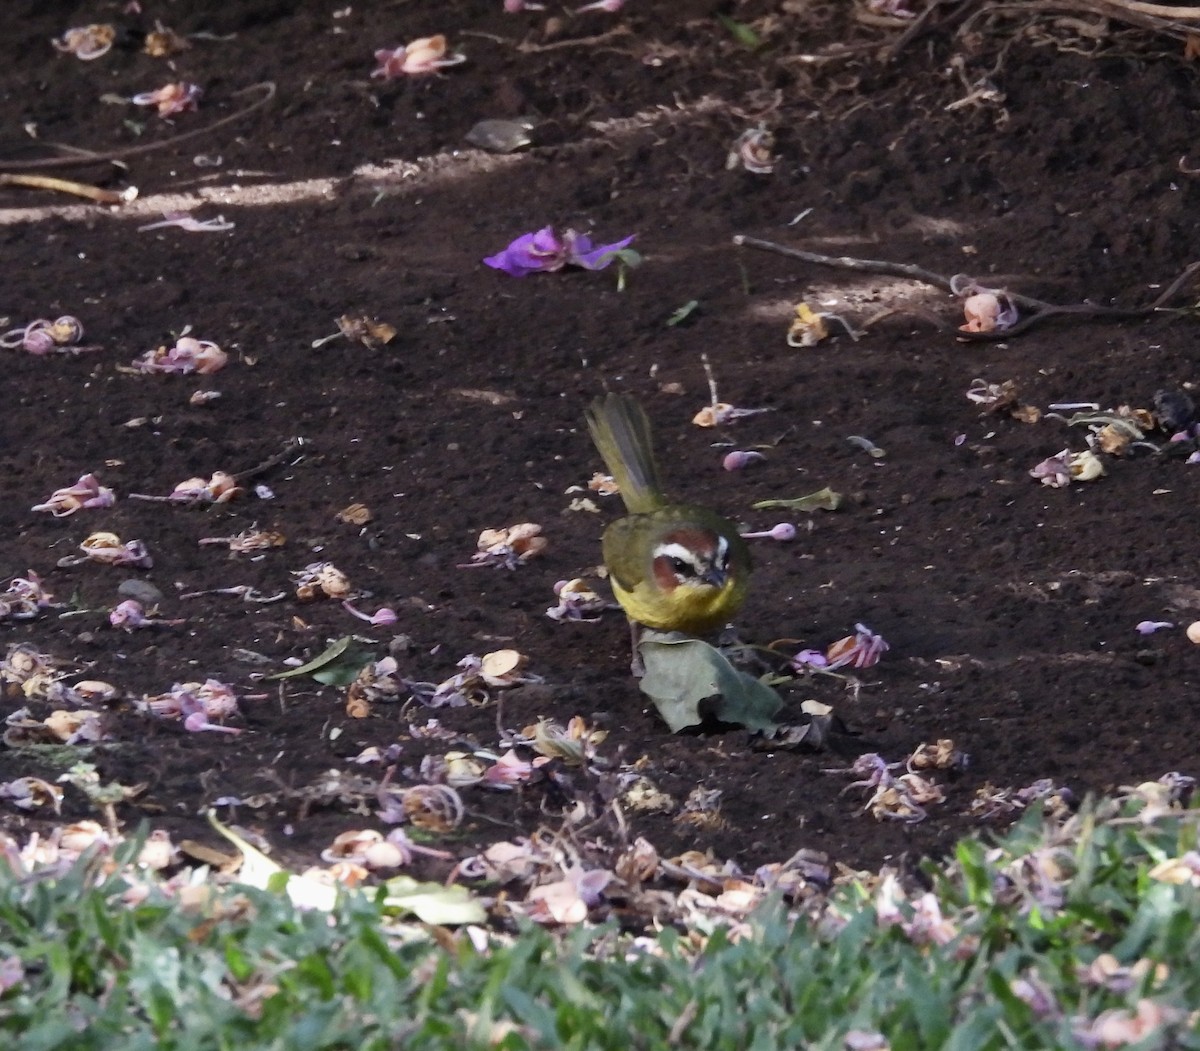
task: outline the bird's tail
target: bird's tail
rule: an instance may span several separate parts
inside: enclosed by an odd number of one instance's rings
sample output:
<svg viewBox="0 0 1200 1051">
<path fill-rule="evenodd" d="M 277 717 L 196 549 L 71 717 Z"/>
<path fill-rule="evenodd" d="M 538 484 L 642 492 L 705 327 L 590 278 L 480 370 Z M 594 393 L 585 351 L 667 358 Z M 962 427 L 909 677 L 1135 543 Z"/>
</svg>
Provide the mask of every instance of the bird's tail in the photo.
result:
<svg viewBox="0 0 1200 1051">
<path fill-rule="evenodd" d="M 648 418 L 639 403 L 629 396 L 610 393 L 593 401 L 586 411 L 586 422 L 593 441 L 609 472 L 617 483 L 627 509 L 630 513 L 644 513 L 656 510 L 664 505 L 665 499 L 653 450 L 652 434 Z"/>
</svg>

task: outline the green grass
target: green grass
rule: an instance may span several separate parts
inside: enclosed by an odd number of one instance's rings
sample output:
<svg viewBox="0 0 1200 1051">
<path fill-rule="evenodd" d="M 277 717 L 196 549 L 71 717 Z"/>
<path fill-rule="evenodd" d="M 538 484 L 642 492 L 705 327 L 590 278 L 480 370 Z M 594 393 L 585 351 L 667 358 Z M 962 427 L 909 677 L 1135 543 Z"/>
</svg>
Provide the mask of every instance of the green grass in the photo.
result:
<svg viewBox="0 0 1200 1051">
<path fill-rule="evenodd" d="M 584 1049 L 694 1048 L 715 1051 L 846 1048 L 848 1031 L 883 1034 L 893 1051 L 1082 1048 L 1092 1046 L 1079 1035 L 1102 1011 L 1135 1009 L 1141 999 L 1166 1012 L 1166 1021 L 1126 1047 L 1200 1049 L 1192 1005 L 1200 1005 L 1200 890 L 1149 878 L 1152 867 L 1195 847 L 1197 812 L 1148 812 L 1140 800 L 1090 805 L 1064 825 L 1031 814 L 995 845 L 973 840 L 960 844 L 953 861 L 925 873 L 947 923 L 941 945 L 911 931 L 912 903 L 901 902 L 897 925 L 878 922 L 878 888 L 849 881 L 825 902 L 790 911 L 778 901 L 731 930 L 669 932 L 636 941 L 611 926 L 554 934 L 532 928 L 479 954 L 466 940 L 431 942 L 421 927 L 399 921 L 368 895 L 347 896 L 332 914 L 298 911 L 281 895 L 233 887 L 190 909 L 156 890 L 140 904 L 125 904 L 127 880 L 103 875 L 98 861 L 78 865 L 60 877 L 17 877 L 0 861 L 0 963 L 18 956 L 26 974 L 0 997 L 0 1041 L 21 1051 L 154 1048 L 239 1049 L 531 1048 Z M 1098 984 L 1080 973 L 1102 952 L 1129 966 L 1143 958 L 1164 966 Z M 1045 1002 L 1032 1005 L 1024 983 L 1037 983 Z"/>
</svg>

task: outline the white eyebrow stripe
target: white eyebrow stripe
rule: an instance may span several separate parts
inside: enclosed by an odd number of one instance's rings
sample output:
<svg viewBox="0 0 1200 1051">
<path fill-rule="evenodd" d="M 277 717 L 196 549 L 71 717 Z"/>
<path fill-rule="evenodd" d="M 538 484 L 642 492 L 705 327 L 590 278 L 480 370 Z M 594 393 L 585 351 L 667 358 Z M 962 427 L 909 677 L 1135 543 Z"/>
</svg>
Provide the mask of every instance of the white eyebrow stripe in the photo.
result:
<svg viewBox="0 0 1200 1051">
<path fill-rule="evenodd" d="M 716 555 L 713 561 L 713 565 L 721 570 L 726 567 L 728 557 L 729 545 L 727 538 L 724 535 L 718 534 L 718 543 Z"/>
<path fill-rule="evenodd" d="M 673 542 L 659 545 L 653 551 L 653 558 L 665 557 L 672 559 L 677 559 L 692 567 L 697 576 L 702 575 L 704 568 L 696 553 L 678 543 Z"/>
</svg>

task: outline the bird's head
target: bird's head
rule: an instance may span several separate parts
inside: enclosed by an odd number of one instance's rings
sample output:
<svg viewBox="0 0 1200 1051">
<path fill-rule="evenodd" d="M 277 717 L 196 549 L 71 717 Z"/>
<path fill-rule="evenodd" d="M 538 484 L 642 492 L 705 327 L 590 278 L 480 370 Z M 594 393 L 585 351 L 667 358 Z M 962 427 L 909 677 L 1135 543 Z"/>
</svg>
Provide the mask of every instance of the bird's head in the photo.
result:
<svg viewBox="0 0 1200 1051">
<path fill-rule="evenodd" d="M 669 593 L 681 587 L 722 590 L 730 579 L 730 544 L 726 537 L 711 529 L 687 527 L 672 530 L 663 535 L 653 549 L 652 560 L 653 579 L 662 590 Z"/>
</svg>

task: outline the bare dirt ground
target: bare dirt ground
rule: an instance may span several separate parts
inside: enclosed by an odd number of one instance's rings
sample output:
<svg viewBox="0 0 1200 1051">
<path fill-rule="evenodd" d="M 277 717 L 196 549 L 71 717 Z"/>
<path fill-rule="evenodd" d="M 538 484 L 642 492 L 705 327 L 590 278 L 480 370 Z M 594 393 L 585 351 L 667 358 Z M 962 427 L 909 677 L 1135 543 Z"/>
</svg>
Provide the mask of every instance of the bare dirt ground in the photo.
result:
<svg viewBox="0 0 1200 1051">
<path fill-rule="evenodd" d="M 42 355 L 5 350 L 7 402 L 0 418 L 0 579 L 39 577 L 60 606 L 0 621 L 0 645 L 29 647 L 59 662 L 59 685 L 6 683 L 2 714 L 40 722 L 58 708 L 99 710 L 102 741 L 49 748 L 41 731 L 10 727 L 0 778 L 56 778 L 76 759 L 94 764 L 101 783 L 138 787 L 114 812 L 126 832 L 146 822 L 181 839 L 216 842 L 202 815 L 208 807 L 262 835 L 286 864 L 310 865 L 344 829 L 390 827 L 375 816 L 378 781 L 406 787 L 440 775 L 423 758 L 456 751 L 497 753 L 539 717 L 607 731 L 589 768 L 554 760 L 512 791 L 462 786 L 462 825 L 423 838 L 451 859 L 417 858 L 409 871 L 435 878 L 492 843 L 565 827 L 593 861 L 640 835 L 667 857 L 694 848 L 749 870 L 808 848 L 856 868 L 936 853 L 985 824 L 976 798 L 1047 778 L 1078 796 L 1174 771 L 1200 773 L 1200 650 L 1183 632 L 1200 615 L 1195 448 L 1150 423 L 1144 445 L 1101 456 L 1104 477 L 1055 489 L 1029 477 L 1032 466 L 1063 449 L 1086 450 L 1088 426 L 984 411 L 965 394 L 975 381 L 1015 384 L 1020 403 L 1153 407 L 1156 391 L 1194 389 L 1200 337 L 1189 315 L 1054 318 L 1001 340 L 960 342 L 961 304 L 944 291 L 906 278 L 817 265 L 732 243 L 737 233 L 819 253 L 903 262 L 1059 304 L 1148 305 L 1198 256 L 1200 179 L 1191 173 L 1200 87 L 1178 36 L 1080 10 L 1020 14 L 984 3 L 944 3 L 918 23 L 839 3 L 630 0 L 622 12 L 502 11 L 500 0 L 384 4 L 309 2 L 43 4 L 17 0 L 0 77 L 0 172 L 42 172 L 141 194 L 115 210 L 28 187 L 0 186 L 4 328 L 75 314 L 94 352 Z M 813 675 L 779 687 L 792 720 L 808 698 L 831 704 L 844 728 L 822 751 L 757 745 L 738 727 L 671 735 L 630 678 L 624 618 L 561 624 L 547 617 L 556 581 L 594 572 L 615 499 L 594 498 L 600 513 L 569 508 L 600 463 L 581 424 L 584 405 L 605 388 L 637 394 L 652 417 L 671 490 L 757 529 L 795 520 L 795 542 L 756 541 L 753 590 L 736 624 L 744 642 L 822 648 L 866 623 L 891 649 L 853 682 Z M 351 717 L 345 687 L 265 678 L 353 633 L 361 661 L 395 655 L 398 681 L 442 683 L 465 655 L 516 647 L 542 682 L 491 693 L 489 703 L 431 708 L 407 687 Z M 480 263 L 520 234 L 554 223 L 612 242 L 635 232 L 644 264 L 626 275 L 572 269 L 515 280 Z M 835 772 L 866 752 L 895 763 L 935 740 L 951 739 L 970 764 L 932 775 L 945 796 L 915 822 L 863 813 L 872 791 Z M 236 734 L 198 731 L 137 710 L 143 698 L 210 677 L 237 691 Z M 127 366 L 188 327 L 230 354 L 224 370 L 208 376 L 138 375 Z M 373 52 L 440 32 L 467 61 L 433 75 L 372 80 Z M 480 530 L 528 521 L 542 524 L 549 548 L 517 569 L 467 568 Z M 324 560 L 344 571 L 367 613 L 391 606 L 399 620 L 379 628 L 354 619 L 336 600 L 299 601 L 292 572 Z M 97 530 L 146 543 L 152 568 L 57 564 Z M 244 475 L 245 493 L 224 504 L 196 506 L 134 500 L 219 471 Z M 0 802 L 2 828 L 19 837 L 100 812 L 79 787 L 66 786 L 61 817 Z M 154 585 L 169 625 L 122 631 L 108 621 L 130 578 Z M 511 155 L 484 152 L 464 140 L 479 119 L 531 117 L 532 145 Z M 90 471 L 117 501 L 61 518 L 29 509 Z M 864 331 L 795 349 L 784 338 L 801 300 Z M 119 25 L 117 46 L 94 62 L 55 52 L 50 39 L 92 21 Z M 170 118 L 117 101 L 177 80 L 201 85 L 199 108 Z M 709 398 L 705 353 L 727 403 L 773 409 L 715 432 L 690 423 Z M 775 135 L 773 173 L 726 166 L 734 139 L 761 124 Z M 368 315 L 397 329 L 386 346 L 340 339 L 314 347 L 342 315 Z M 755 501 L 799 497 L 828 485 L 845 497 L 836 512 L 754 511 Z M 200 541 L 256 529 L 282 533 L 284 545 L 239 555 Z M 636 772 L 672 799 L 660 812 L 613 806 Z M 140 228 L 178 209 L 235 224 L 223 233 Z M 141 50 L 157 18 L 191 41 L 168 59 Z M 766 462 L 726 473 L 718 442 L 765 448 Z M 114 685 L 107 703 L 62 692 L 83 678 Z M 51 144 L 121 156 L 123 165 L 82 160 Z M 720 794 L 690 817 L 682 804 L 698 786 Z M 282 600 L 260 603 L 209 591 L 242 586 Z M 266 100 L 247 114 L 175 144 L 169 141 Z M 337 519 L 353 503 L 370 510 L 365 524 Z M 413 732 L 436 718 L 448 739 Z M 1140 635 L 1142 620 L 1175 625 Z M 850 435 L 886 451 L 874 459 Z M 1195 302 L 1186 282 L 1173 305 Z"/>
</svg>

